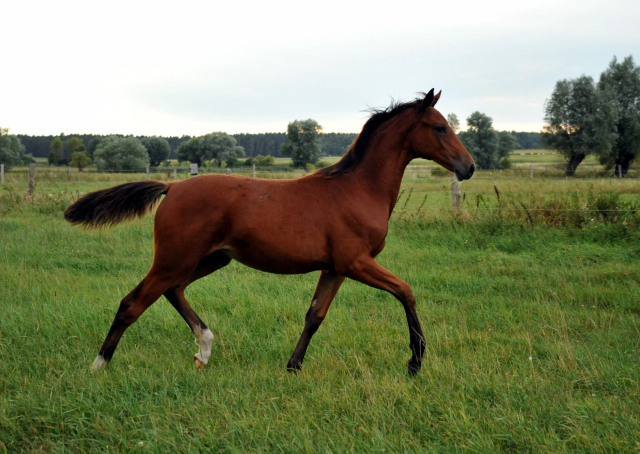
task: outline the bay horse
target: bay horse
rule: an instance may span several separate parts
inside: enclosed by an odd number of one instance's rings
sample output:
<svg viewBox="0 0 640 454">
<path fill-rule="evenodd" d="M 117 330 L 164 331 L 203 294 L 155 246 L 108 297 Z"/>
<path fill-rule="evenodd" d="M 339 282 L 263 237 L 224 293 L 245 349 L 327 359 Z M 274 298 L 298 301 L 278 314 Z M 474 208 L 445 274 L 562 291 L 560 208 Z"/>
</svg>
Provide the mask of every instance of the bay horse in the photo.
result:
<svg viewBox="0 0 640 454">
<path fill-rule="evenodd" d="M 395 206 L 406 165 L 414 158 L 430 159 L 455 174 L 459 180 L 469 179 L 475 171 L 474 161 L 445 119 L 434 107 L 440 96 L 432 90 L 411 102 L 393 104 L 385 110 L 375 110 L 342 159 L 335 164 L 300 178 L 291 180 L 272 180 L 222 175 L 207 175 L 172 183 L 149 181 L 129 183 L 86 194 L 68 207 L 64 214 L 66 221 L 90 228 L 113 225 L 146 214 L 165 195 L 156 212 L 154 224 L 154 253 L 152 266 L 147 275 L 121 302 L 109 332 L 91 368 L 102 369 L 111 359 L 124 331 L 163 294 L 191 328 L 199 348 L 194 358 L 196 367 L 204 368 L 209 360 L 214 336 L 185 299 L 184 292 L 188 285 L 227 265 L 233 260 L 262 271 L 280 274 L 296 274 L 320 271 L 319 280 L 305 319 L 304 329 L 286 368 L 290 370 L 300 370 L 310 340 L 319 327 L 344 279 L 349 278 L 390 293 L 402 303 L 408 323 L 411 355 L 408 365 L 409 374 L 415 375 L 421 367 L 425 342 L 416 310 L 416 300 L 409 286 L 373 260 L 385 247 L 389 219 Z"/>
</svg>

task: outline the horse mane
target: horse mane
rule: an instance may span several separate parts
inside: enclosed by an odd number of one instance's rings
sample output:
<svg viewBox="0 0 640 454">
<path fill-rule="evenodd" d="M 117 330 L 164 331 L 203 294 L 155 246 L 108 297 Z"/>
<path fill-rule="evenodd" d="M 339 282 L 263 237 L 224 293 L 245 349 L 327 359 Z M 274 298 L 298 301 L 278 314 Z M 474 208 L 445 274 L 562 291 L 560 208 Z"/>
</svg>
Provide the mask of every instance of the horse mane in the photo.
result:
<svg viewBox="0 0 640 454">
<path fill-rule="evenodd" d="M 421 106 L 422 98 L 417 98 L 413 101 L 403 103 L 396 101 L 392 101 L 391 105 L 385 109 L 381 109 L 373 108 L 369 109 L 371 115 L 354 141 L 348 148 L 344 156 L 337 163 L 321 169 L 315 172 L 324 177 L 331 178 L 339 176 L 356 168 L 360 163 L 364 157 L 371 138 L 377 128 L 387 121 L 411 108 L 416 110 Z"/>
</svg>

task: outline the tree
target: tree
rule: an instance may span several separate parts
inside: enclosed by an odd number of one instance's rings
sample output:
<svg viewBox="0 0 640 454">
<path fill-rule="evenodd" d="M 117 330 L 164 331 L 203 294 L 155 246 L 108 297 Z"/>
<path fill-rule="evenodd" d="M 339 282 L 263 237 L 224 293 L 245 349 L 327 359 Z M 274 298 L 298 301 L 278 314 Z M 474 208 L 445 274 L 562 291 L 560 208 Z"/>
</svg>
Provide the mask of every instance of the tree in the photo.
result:
<svg viewBox="0 0 640 454">
<path fill-rule="evenodd" d="M 13 166 L 22 164 L 24 156 L 24 147 L 20 140 L 14 135 L 9 134 L 10 128 L 0 128 L 0 164 L 4 164 L 6 172 Z"/>
<path fill-rule="evenodd" d="M 558 81 L 552 94 L 545 104 L 545 115 L 544 119 L 547 124 L 543 127 L 542 140 L 550 148 L 558 150 L 567 160 L 566 176 L 574 175 L 577 167 L 588 154 L 595 153 L 602 155 L 610 154 L 617 137 L 616 124 L 618 117 L 618 104 L 610 89 L 606 87 L 601 90 L 597 89 L 592 78 L 588 76 L 582 76 L 575 79 Z"/>
<path fill-rule="evenodd" d="M 91 158 L 88 157 L 85 151 L 75 151 L 71 154 L 69 164 L 72 166 L 77 167 L 81 171 L 91 162 Z"/>
<path fill-rule="evenodd" d="M 499 147 L 499 158 L 509 157 L 509 152 L 521 148 L 516 138 L 510 132 L 506 131 L 498 131 Z"/>
<path fill-rule="evenodd" d="M 99 170 L 125 170 L 142 169 L 148 164 L 149 160 L 148 154 L 145 147 L 141 144 L 133 137 L 124 137 L 111 136 L 104 139 L 97 147 L 94 153 L 94 160 Z"/>
<path fill-rule="evenodd" d="M 198 166 L 201 166 L 203 159 L 201 155 L 200 148 L 200 144 L 202 140 L 202 136 L 198 137 L 194 137 L 184 142 L 179 145 L 176 150 L 176 154 L 179 161 L 188 161 L 192 163 L 198 164 Z"/>
<path fill-rule="evenodd" d="M 50 150 L 48 156 L 48 161 L 49 165 L 57 165 L 62 157 L 62 142 L 60 137 L 55 137 L 50 144 Z"/>
<path fill-rule="evenodd" d="M 447 121 L 449 125 L 453 130 L 456 134 L 460 131 L 460 123 L 458 118 L 456 114 L 455 113 L 451 113 L 447 115 Z"/>
<path fill-rule="evenodd" d="M 244 157 L 245 153 L 243 147 L 237 146 L 235 138 L 224 132 L 214 132 L 206 135 L 192 138 L 187 141 L 179 145 L 176 151 L 177 156 L 180 161 L 187 161 L 201 165 L 204 160 L 216 160 L 221 167 L 223 161 L 233 158 Z"/>
<path fill-rule="evenodd" d="M 617 171 L 619 165 L 623 177 L 626 175 L 631 164 L 640 151 L 640 66 L 635 66 L 633 57 L 629 56 L 619 64 L 615 56 L 609 66 L 601 75 L 598 85 L 599 91 L 609 91 L 614 94 L 619 108 L 619 116 L 616 123 L 618 137 L 609 152 L 600 152 L 600 162 L 607 168 L 615 167 Z"/>
<path fill-rule="evenodd" d="M 201 148 L 205 159 L 211 160 L 216 159 L 220 167 L 223 161 L 226 161 L 230 158 L 237 158 L 245 156 L 244 148 L 237 145 L 235 138 L 224 132 L 213 132 L 202 137 Z"/>
<path fill-rule="evenodd" d="M 498 133 L 492 126 L 492 118 L 478 111 L 471 114 L 467 119 L 467 123 L 468 129 L 459 133 L 458 136 L 460 140 L 467 149 L 474 159 L 478 168 L 485 169 L 492 169 L 500 167 L 501 148 L 500 147 L 500 137 Z"/>
<path fill-rule="evenodd" d="M 149 156 L 150 166 L 157 167 L 162 162 L 168 159 L 171 149 L 167 140 L 161 137 L 153 136 L 142 138 L 140 141 L 147 150 Z"/>
<path fill-rule="evenodd" d="M 70 137 L 65 143 L 66 148 L 69 152 L 69 156 L 70 156 L 76 151 L 85 151 L 86 149 L 83 142 L 81 138 L 75 137 Z"/>
<path fill-rule="evenodd" d="M 307 164 L 315 164 L 322 155 L 319 139 L 319 132 L 323 128 L 315 120 L 311 119 L 305 120 L 296 120 L 288 124 L 287 133 L 288 143 L 282 145 L 280 152 L 283 156 L 291 156 L 294 167 L 306 167 Z"/>
</svg>

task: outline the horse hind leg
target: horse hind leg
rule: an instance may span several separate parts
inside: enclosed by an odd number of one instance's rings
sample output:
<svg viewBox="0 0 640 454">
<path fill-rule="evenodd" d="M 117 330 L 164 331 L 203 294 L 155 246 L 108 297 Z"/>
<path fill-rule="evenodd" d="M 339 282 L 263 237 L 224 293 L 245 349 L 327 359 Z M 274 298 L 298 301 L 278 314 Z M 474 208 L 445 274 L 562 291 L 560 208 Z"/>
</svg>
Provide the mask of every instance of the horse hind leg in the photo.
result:
<svg viewBox="0 0 640 454">
<path fill-rule="evenodd" d="M 142 313 L 160 297 L 170 284 L 167 279 L 157 273 L 152 269 L 146 277 L 126 296 L 121 301 L 120 305 L 110 329 L 100 350 L 98 355 L 92 365 L 92 369 L 100 369 L 106 366 L 111 359 L 120 340 L 126 329 L 138 319 Z"/>
<path fill-rule="evenodd" d="M 164 294 L 167 299 L 184 319 L 191 329 L 195 337 L 199 350 L 194 356 L 194 362 L 196 367 L 201 370 L 207 365 L 211 352 L 212 345 L 214 337 L 212 332 L 196 313 L 185 298 L 184 293 L 185 288 L 191 283 L 227 265 L 231 259 L 221 252 L 215 252 L 204 258 L 200 262 L 185 284 L 168 289 Z"/>
</svg>

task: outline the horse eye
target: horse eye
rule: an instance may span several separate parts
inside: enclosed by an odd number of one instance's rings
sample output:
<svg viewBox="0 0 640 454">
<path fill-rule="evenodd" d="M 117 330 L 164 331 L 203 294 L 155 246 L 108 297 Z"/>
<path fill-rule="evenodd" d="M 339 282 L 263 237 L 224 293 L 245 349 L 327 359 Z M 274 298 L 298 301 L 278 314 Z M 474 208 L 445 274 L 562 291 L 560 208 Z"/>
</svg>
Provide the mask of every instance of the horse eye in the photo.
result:
<svg viewBox="0 0 640 454">
<path fill-rule="evenodd" d="M 446 127 L 442 126 L 437 126 L 433 129 L 435 129 L 437 133 L 443 134 L 446 133 Z"/>
</svg>

